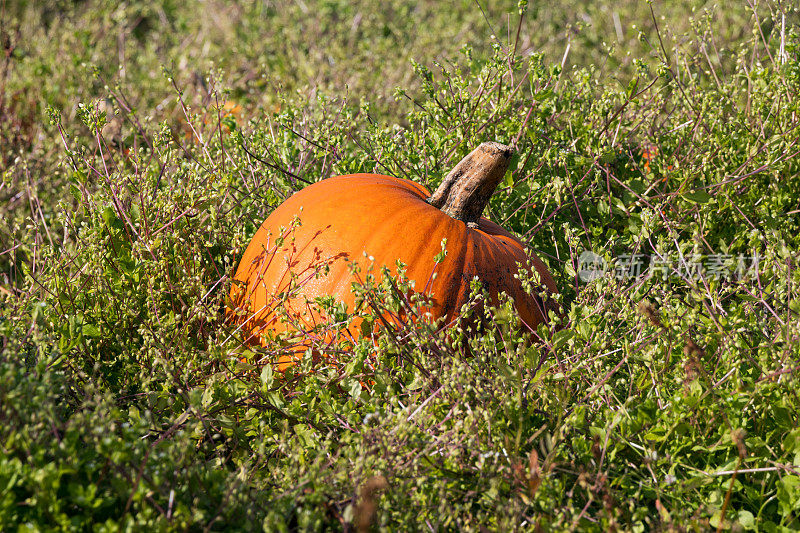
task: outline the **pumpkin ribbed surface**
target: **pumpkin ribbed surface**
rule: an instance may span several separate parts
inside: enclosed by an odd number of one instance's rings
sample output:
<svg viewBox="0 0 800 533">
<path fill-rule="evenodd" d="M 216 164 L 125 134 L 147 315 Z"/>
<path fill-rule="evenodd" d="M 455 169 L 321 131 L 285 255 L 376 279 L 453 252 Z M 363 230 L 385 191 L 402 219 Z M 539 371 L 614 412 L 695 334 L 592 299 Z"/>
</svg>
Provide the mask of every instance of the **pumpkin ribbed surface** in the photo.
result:
<svg viewBox="0 0 800 533">
<path fill-rule="evenodd" d="M 382 175 L 357 174 L 335 177 L 316 183 L 296 193 L 276 209 L 261 226 L 243 255 L 234 279 L 245 282 L 232 290 L 232 303 L 247 313 L 245 328 L 257 343 L 266 330 L 283 331 L 288 327 L 278 319 L 278 305 L 300 321 L 298 325 L 310 326 L 322 318 L 309 299 L 331 295 L 353 310 L 355 298 L 350 288 L 354 280 L 349 262 L 358 262 L 363 280 L 371 261 L 365 254 L 374 258 L 372 273 L 378 274 L 384 264 L 394 273 L 397 259 L 407 265 L 406 276 L 415 283 L 415 289 L 432 296 L 432 317 L 453 320 L 469 296 L 471 279 L 477 276 L 492 296 L 504 291 L 513 298 L 521 319 L 533 327 L 544 320 L 539 299 L 524 292 L 519 281 L 514 276 L 518 269 L 517 262 L 525 263 L 528 259 L 524 247 L 516 238 L 496 224 L 483 217 L 475 229 L 445 214 L 425 201 L 431 195 L 423 186 L 410 181 Z M 556 292 L 555 283 L 540 260 L 532 255 L 532 261 L 550 292 Z M 447 239 L 447 256 L 436 266 L 434 258 L 441 252 L 442 239 Z M 296 275 L 294 294 L 283 295 L 291 286 L 292 272 Z M 301 225 L 292 225 L 296 216 Z M 358 331 L 352 323 L 349 331 Z M 284 238 L 278 246 L 278 237 Z"/>
<path fill-rule="evenodd" d="M 329 178 L 297 192 L 277 208 L 260 227 L 241 259 L 231 292 L 232 315 L 246 333 L 247 342 L 269 345 L 271 333 L 296 331 L 296 344 L 285 346 L 278 362 L 279 369 L 286 369 L 314 340 L 333 341 L 340 335 L 356 337 L 360 331 L 360 321 L 331 325 L 321 334 L 311 331 L 319 322 L 329 322 L 314 299 L 331 296 L 354 312 L 357 298 L 351 289 L 354 282 L 362 282 L 369 273 L 378 277 L 383 267 L 397 275 L 397 261 L 406 264 L 405 276 L 413 283 L 413 289 L 428 296 L 428 311 L 434 320 L 444 318 L 445 325 L 454 320 L 469 298 L 472 279 L 477 278 L 495 301 L 501 291 L 513 298 L 519 316 L 531 329 L 547 319 L 546 309 L 554 308 L 551 300 L 544 304 L 538 296 L 526 293 L 515 275 L 530 260 L 548 293 L 557 293 L 555 282 L 545 266 L 533 253 L 528 256 L 522 242 L 481 214 L 508 167 L 513 148 L 496 142 L 483 142 L 449 172 L 433 195 L 418 183 L 393 177 L 373 174 L 358 174 Z M 440 263 L 435 263 L 446 238 L 446 255 Z M 361 272 L 353 273 L 354 263 Z"/>
</svg>

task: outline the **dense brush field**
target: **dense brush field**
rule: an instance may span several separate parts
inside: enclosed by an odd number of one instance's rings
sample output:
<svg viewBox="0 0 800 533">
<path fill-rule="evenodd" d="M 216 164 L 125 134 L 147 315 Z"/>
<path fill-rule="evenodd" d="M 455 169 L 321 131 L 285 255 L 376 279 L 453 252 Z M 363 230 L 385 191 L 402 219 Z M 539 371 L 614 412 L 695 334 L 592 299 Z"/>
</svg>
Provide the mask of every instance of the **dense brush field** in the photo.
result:
<svg viewBox="0 0 800 533">
<path fill-rule="evenodd" d="M 794 1 L 724 2 L 683 1 L 435 2 L 314 0 L 202 1 L 0 0 L 0 529 L 4 531 L 371 530 L 797 531 L 800 525 L 800 15 Z M 319 344 L 285 373 L 272 368 L 289 338 L 254 349 L 225 317 L 233 270 L 260 223 L 283 200 L 306 185 L 336 175 L 371 172 L 407 178 L 433 189 L 458 160 L 483 141 L 516 142 L 516 154 L 486 214 L 535 249 L 556 277 L 563 315 L 532 331 L 518 328 L 511 304 L 480 308 L 490 326 L 477 333 L 465 323 L 448 329 L 423 321 L 382 329 L 375 340 Z M 408 306 L 389 279 L 359 287 L 375 295 L 367 320 Z M 326 301 L 337 320 L 347 321 L 347 310 Z"/>
</svg>

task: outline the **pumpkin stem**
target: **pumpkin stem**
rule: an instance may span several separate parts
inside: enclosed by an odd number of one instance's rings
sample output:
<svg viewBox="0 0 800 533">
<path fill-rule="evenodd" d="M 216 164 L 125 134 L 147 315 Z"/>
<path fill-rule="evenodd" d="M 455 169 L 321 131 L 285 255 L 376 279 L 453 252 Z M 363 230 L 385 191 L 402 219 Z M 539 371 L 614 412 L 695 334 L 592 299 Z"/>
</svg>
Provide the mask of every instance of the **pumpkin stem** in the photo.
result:
<svg viewBox="0 0 800 533">
<path fill-rule="evenodd" d="M 470 227 L 476 227 L 484 209 L 505 173 L 508 167 L 513 150 L 510 146 L 495 142 L 485 142 L 470 153 L 451 170 L 434 193 L 426 201 L 455 219 L 463 221 Z"/>
</svg>

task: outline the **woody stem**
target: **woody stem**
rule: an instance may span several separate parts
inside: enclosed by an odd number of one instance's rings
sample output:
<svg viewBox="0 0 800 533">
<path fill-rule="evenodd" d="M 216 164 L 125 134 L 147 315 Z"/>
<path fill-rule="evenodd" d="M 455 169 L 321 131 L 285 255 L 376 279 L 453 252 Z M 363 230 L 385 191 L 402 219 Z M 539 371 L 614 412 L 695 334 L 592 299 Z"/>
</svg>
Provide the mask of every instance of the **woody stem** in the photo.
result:
<svg viewBox="0 0 800 533">
<path fill-rule="evenodd" d="M 484 142 L 457 164 L 448 174 L 437 189 L 426 201 L 455 219 L 460 220 L 472 227 L 476 226 L 493 193 L 505 174 L 513 151 L 511 147 L 495 142 Z"/>
</svg>

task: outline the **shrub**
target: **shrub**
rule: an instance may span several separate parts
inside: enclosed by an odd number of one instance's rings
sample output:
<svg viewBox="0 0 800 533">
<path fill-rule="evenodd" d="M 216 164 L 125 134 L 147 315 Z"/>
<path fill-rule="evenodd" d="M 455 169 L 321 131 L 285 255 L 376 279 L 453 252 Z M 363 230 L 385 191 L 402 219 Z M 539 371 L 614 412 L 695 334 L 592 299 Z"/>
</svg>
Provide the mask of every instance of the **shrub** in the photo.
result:
<svg viewBox="0 0 800 533">
<path fill-rule="evenodd" d="M 141 52 L 127 82 L 109 85 L 102 65 L 91 81 L 53 75 L 48 123 L 34 126 L 61 152 L 23 139 L 4 158 L 6 191 L 13 191 L 4 233 L 0 375 L 0 522 L 23 529 L 329 529 L 371 524 L 384 529 L 691 529 L 726 528 L 788 530 L 799 527 L 798 338 L 798 94 L 800 71 L 795 11 L 774 3 L 753 12 L 735 12 L 752 30 L 717 47 L 712 15 L 682 22 L 691 42 L 652 11 L 637 60 L 608 56 L 626 68 L 615 81 L 589 67 L 571 69 L 542 54 L 514 55 L 514 38 L 413 66 L 419 80 L 398 91 L 389 111 L 321 91 L 315 96 L 285 92 L 269 108 L 249 92 L 226 81 L 234 70 L 201 68 L 203 92 L 190 91 L 187 70 L 169 67 L 164 78 L 148 75 L 158 63 L 158 45 L 179 60 L 178 31 L 149 42 L 147 25 L 171 24 L 171 30 L 195 30 L 199 19 L 169 2 L 151 12 L 132 2 L 113 14 L 142 21 L 130 28 Z M 242 344 L 242 334 L 223 320 L 231 272 L 257 226 L 284 197 L 313 181 L 353 172 L 379 172 L 412 179 L 432 188 L 451 164 L 487 138 L 516 143 L 517 155 L 487 212 L 542 253 L 557 278 L 566 315 L 563 324 L 520 333 L 509 301 L 484 312 L 497 327 L 474 332 L 470 321 L 445 330 L 421 320 L 380 329 L 374 341 L 314 346 L 318 352 L 352 351 L 345 365 L 331 365 L 309 352 L 286 374 L 272 370 L 285 338 L 258 350 Z M 401 281 L 364 277 L 365 319 L 413 311 Z M 77 40 L 101 38 L 109 8 L 92 4 L 58 16 Z M 258 16 L 239 17 L 240 47 L 254 46 Z M 15 84 L 48 62 L 40 54 L 21 62 Z M 319 32 L 342 23 L 333 4 L 319 19 Z M 242 100 L 240 116 L 222 116 L 228 100 Z M 157 108 L 169 90 L 177 117 Z M 347 317 L 336 301 L 323 301 L 339 319 Z M 62 31 L 44 20 L 36 35 Z M 77 69 L 92 46 L 75 51 Z M 116 61 L 94 49 L 107 67 Z"/>
</svg>

